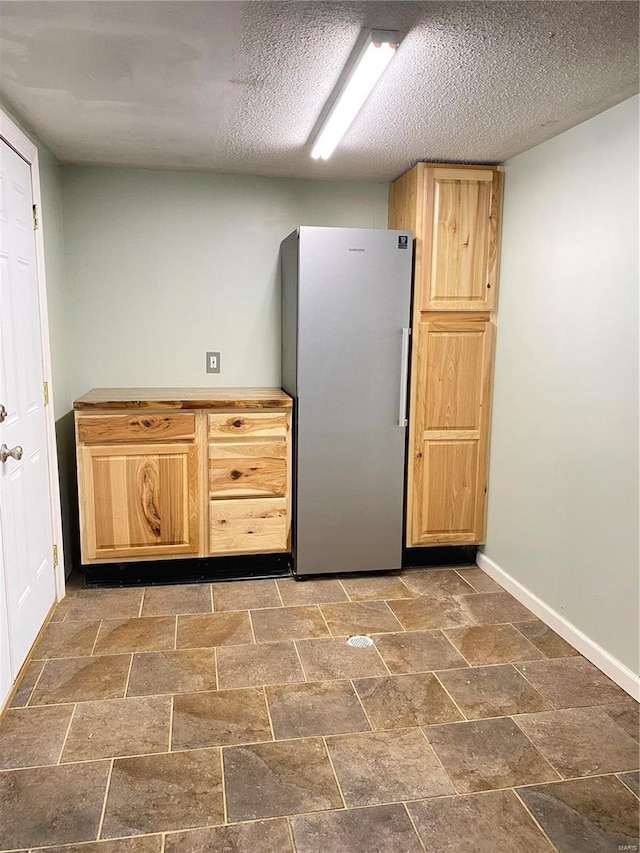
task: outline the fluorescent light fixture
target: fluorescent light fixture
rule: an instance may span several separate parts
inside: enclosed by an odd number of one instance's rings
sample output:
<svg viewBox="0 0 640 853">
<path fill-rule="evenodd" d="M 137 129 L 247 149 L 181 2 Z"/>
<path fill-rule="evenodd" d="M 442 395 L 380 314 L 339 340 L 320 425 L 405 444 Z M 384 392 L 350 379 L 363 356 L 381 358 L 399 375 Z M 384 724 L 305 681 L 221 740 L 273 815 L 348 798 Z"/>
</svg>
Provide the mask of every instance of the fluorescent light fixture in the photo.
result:
<svg viewBox="0 0 640 853">
<path fill-rule="evenodd" d="M 368 35 L 351 73 L 320 131 L 311 153 L 313 159 L 328 159 L 354 120 L 375 85 L 394 55 L 399 42 L 399 33 L 395 31 L 381 30 L 372 30 Z"/>
</svg>

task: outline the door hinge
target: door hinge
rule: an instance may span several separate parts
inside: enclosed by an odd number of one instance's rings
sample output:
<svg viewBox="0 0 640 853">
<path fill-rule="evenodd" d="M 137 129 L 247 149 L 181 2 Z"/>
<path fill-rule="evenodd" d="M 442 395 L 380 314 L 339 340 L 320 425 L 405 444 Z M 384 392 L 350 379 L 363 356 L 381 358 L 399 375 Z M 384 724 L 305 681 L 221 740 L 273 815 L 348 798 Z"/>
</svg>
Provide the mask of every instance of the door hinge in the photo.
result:
<svg viewBox="0 0 640 853">
<path fill-rule="evenodd" d="M 43 384 L 44 406 L 49 405 L 49 388 L 48 383 L 46 380 Z"/>
<path fill-rule="evenodd" d="M 33 204 L 32 208 L 33 214 L 33 228 L 34 230 L 38 230 L 39 226 L 38 213 L 38 209 L 36 204 Z"/>
<path fill-rule="evenodd" d="M 53 548 L 53 564 L 54 568 L 58 568 L 58 547 L 54 543 Z"/>
</svg>

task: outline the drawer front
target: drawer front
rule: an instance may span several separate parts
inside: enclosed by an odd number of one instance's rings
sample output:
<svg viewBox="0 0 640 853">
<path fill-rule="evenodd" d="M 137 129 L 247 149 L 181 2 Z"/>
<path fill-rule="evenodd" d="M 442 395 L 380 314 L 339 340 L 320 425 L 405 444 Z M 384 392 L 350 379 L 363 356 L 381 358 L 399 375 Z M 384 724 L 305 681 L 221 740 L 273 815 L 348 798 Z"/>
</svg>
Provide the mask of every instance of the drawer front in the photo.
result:
<svg viewBox="0 0 640 853">
<path fill-rule="evenodd" d="M 209 548 L 210 554 L 281 552 L 288 550 L 289 521 L 286 500 L 281 498 L 250 500 L 219 500 L 210 502 L 210 529 Z"/>
<path fill-rule="evenodd" d="M 289 430 L 289 414 L 285 411 L 268 411 L 253 413 L 238 412 L 236 413 L 212 414 L 208 415 L 208 430 L 209 440 L 238 437 L 256 438 L 263 437 L 277 438 L 278 437 L 285 438 Z"/>
<path fill-rule="evenodd" d="M 268 444 L 214 444 L 209 446 L 209 490 L 211 498 L 237 496 L 285 496 L 287 489 L 287 445 L 283 442 L 275 442 Z"/>
<path fill-rule="evenodd" d="M 77 438 L 80 443 L 96 443 L 156 440 L 195 439 L 195 417 L 194 413 L 158 414 L 138 413 L 134 414 L 84 415 L 77 416 Z"/>
</svg>

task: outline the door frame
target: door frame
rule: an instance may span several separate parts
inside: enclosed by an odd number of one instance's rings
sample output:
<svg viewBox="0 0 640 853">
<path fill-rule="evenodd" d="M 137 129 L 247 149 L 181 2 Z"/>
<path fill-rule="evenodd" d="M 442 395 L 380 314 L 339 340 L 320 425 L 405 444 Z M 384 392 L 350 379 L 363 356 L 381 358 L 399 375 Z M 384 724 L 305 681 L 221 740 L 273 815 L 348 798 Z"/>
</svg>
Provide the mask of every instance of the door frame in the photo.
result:
<svg viewBox="0 0 640 853">
<path fill-rule="evenodd" d="M 50 500 L 52 531 L 52 547 L 57 546 L 57 564 L 54 568 L 56 599 L 61 600 L 65 594 L 65 578 L 60 495 L 58 475 L 58 462 L 55 427 L 51 358 L 46 283 L 42 212 L 38 155 L 37 147 L 0 106 L 0 137 L 30 165 L 31 177 L 32 204 L 36 205 L 38 217 L 38 228 L 34 230 L 36 250 L 36 265 L 38 292 L 40 342 L 42 355 L 43 379 L 48 383 L 49 401 L 44 407 L 48 455 L 49 494 Z"/>
</svg>

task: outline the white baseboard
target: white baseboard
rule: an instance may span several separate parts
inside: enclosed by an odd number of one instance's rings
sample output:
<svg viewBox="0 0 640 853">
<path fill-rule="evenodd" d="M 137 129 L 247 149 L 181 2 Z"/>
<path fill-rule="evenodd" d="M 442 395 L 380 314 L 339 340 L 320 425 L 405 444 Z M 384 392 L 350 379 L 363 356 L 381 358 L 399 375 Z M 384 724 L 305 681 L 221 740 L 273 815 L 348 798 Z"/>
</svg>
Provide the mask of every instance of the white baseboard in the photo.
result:
<svg viewBox="0 0 640 853">
<path fill-rule="evenodd" d="M 492 560 L 483 553 L 477 552 L 476 564 L 501 586 L 605 674 L 636 700 L 640 702 L 640 677 L 614 657 L 565 618 L 518 582 Z"/>
</svg>

